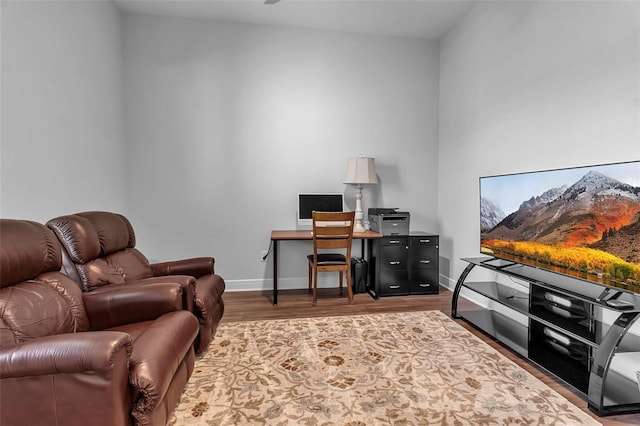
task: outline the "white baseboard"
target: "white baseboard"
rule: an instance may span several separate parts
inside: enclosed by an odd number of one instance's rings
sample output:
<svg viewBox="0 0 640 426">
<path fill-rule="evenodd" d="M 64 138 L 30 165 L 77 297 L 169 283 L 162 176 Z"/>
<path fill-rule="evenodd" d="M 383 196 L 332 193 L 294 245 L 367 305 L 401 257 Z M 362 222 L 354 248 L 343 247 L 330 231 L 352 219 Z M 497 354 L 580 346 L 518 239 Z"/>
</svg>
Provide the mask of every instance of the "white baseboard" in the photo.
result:
<svg viewBox="0 0 640 426">
<path fill-rule="evenodd" d="M 271 291 L 273 288 L 273 279 L 259 279 L 237 280 L 225 280 L 226 286 L 225 292 L 244 291 L 259 291 L 266 290 Z M 307 289 L 308 285 L 307 277 L 295 277 L 291 278 L 278 278 L 278 290 Z M 331 278 L 327 277 L 326 279 L 319 277 L 318 288 L 330 288 L 338 286 L 337 277 Z"/>
<path fill-rule="evenodd" d="M 225 280 L 226 286 L 226 292 L 247 291 L 271 291 L 273 288 L 273 279 L 257 279 L 235 280 Z M 290 278 L 278 278 L 278 290 L 304 289 L 308 288 L 307 277 L 294 277 Z M 328 288 L 337 287 L 337 277 L 332 277 L 328 276 L 319 278 L 318 288 Z M 452 291 L 455 286 L 455 282 L 447 277 L 440 275 L 440 285 Z"/>
<path fill-rule="evenodd" d="M 457 280 L 451 278 L 443 275 L 441 275 L 443 274 L 439 275 L 439 284 L 444 287 L 453 292 L 454 291 Z"/>
</svg>

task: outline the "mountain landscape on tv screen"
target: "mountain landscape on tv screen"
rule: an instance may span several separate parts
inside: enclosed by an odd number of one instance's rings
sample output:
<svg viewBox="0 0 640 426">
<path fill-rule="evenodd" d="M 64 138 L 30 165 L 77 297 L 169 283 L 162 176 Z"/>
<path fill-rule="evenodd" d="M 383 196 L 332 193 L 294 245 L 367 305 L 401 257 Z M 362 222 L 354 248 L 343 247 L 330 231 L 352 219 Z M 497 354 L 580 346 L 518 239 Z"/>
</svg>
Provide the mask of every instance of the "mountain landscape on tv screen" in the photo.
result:
<svg viewBox="0 0 640 426">
<path fill-rule="evenodd" d="M 481 235 L 483 252 L 505 257 L 520 257 L 544 264 L 565 268 L 613 281 L 617 285 L 640 291 L 640 188 L 614 179 L 598 171 L 591 170 L 573 184 L 549 189 L 522 202 L 516 211 L 505 214 L 495 201 L 481 198 Z"/>
</svg>

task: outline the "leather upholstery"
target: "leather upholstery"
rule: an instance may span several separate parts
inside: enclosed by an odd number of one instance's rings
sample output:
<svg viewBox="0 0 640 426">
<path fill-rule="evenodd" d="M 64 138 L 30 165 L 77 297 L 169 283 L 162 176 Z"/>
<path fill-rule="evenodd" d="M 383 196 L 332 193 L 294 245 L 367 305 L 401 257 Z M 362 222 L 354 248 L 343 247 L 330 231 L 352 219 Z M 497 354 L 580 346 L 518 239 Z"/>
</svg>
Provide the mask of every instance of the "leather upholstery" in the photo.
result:
<svg viewBox="0 0 640 426">
<path fill-rule="evenodd" d="M 55 233 L 64 247 L 65 251 L 73 265 L 84 291 L 91 291 L 101 286 L 111 284 L 121 284 L 135 280 L 153 277 L 151 267 L 145 256 L 134 248 L 135 244 L 135 236 L 131 224 L 124 216 L 112 213 L 108 214 L 101 214 L 97 212 L 87 212 L 65 216 L 50 220 L 47 224 Z"/>
<path fill-rule="evenodd" d="M 147 258 L 135 248 L 136 238 L 132 225 L 126 217 L 117 213 L 92 211 L 58 217 L 47 222 L 47 226 L 53 230 L 63 247 L 63 261 L 65 272 L 78 283 L 87 295 L 95 291 L 119 291 L 124 284 L 144 286 L 160 282 L 176 282 L 181 284 L 184 290 L 183 309 L 194 312 L 200 323 L 200 330 L 196 344 L 196 353 L 203 353 L 210 343 L 224 312 L 224 306 L 222 295 L 225 289 L 224 280 L 214 272 L 214 257 L 203 257 L 150 264 Z"/>
<path fill-rule="evenodd" d="M 198 331 L 198 322 L 194 315 L 182 309 L 182 287 L 179 283 L 163 282 L 153 283 L 153 292 L 142 293 L 139 287 L 123 285 L 123 292 L 97 291 L 87 298 L 78 285 L 61 272 L 61 249 L 53 233 L 44 226 L 33 222 L 0 218 L 0 407 L 0 424 L 7 426 L 32 424 L 51 425 L 165 425 L 193 369 L 195 360 L 194 344 Z"/>
<path fill-rule="evenodd" d="M 0 346 L 4 347 L 21 343 L 55 334 L 87 331 L 89 327 L 89 322 L 82 304 L 82 296 L 73 294 L 79 288 L 65 288 L 60 282 L 58 273 L 46 273 L 39 275 L 36 279 L 22 282 L 1 292 L 0 307 L 2 314 L 0 318 Z"/>
<path fill-rule="evenodd" d="M 52 234 L 43 229 L 41 224 L 30 221 L 14 221 L 11 226 L 4 229 L 1 235 L 2 240 L 0 266 L 0 287 L 9 286 L 36 276 L 42 273 L 61 270 L 61 255 L 56 241 Z M 30 233 L 32 240 L 24 241 L 20 238 L 24 233 Z"/>
<path fill-rule="evenodd" d="M 196 278 L 206 275 L 214 274 L 214 258 L 210 257 L 201 257 L 199 258 L 195 258 L 173 261 L 151 264 L 152 270 L 154 276 L 171 275 L 190 275 Z"/>
<path fill-rule="evenodd" d="M 105 286 L 93 292 L 83 294 L 84 304 L 87 311 L 92 329 L 102 329 L 129 323 L 154 319 L 166 312 L 181 310 L 183 305 L 182 288 L 178 283 L 159 282 L 144 286 L 136 285 L 120 285 L 117 289 L 111 286 Z"/>
</svg>

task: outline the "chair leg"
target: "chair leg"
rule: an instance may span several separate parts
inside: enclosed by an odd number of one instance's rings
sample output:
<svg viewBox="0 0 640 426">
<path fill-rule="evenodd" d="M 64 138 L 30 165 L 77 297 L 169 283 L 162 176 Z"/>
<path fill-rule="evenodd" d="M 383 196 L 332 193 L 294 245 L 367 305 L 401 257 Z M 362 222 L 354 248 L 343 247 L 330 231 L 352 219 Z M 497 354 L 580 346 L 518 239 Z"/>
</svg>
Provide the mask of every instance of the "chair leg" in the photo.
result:
<svg viewBox="0 0 640 426">
<path fill-rule="evenodd" d="M 342 295 L 343 291 L 343 272 L 341 271 L 339 271 L 339 295 Z"/>
<path fill-rule="evenodd" d="M 317 286 L 318 280 L 317 282 L 318 276 L 318 272 L 317 268 L 312 268 L 314 269 L 313 282 L 313 300 L 312 305 L 315 306 L 317 305 Z"/>
<path fill-rule="evenodd" d="M 346 272 L 347 278 L 347 292 L 350 305 L 351 303 L 352 305 L 354 301 L 354 297 L 351 282 L 351 275 L 350 270 L 347 270 L 347 274 Z"/>
<path fill-rule="evenodd" d="M 312 291 L 312 267 L 310 263 L 308 265 L 308 281 L 309 293 L 313 292 Z"/>
</svg>

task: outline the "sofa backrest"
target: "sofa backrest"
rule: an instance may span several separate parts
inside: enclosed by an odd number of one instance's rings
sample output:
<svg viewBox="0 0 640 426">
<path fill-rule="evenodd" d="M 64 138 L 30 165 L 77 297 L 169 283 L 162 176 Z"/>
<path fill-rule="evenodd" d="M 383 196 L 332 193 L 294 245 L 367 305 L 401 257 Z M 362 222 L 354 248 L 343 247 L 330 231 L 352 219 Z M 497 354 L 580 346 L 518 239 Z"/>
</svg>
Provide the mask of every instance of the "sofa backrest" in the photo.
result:
<svg viewBox="0 0 640 426">
<path fill-rule="evenodd" d="M 0 219 L 0 347 L 11 345 L 49 335 L 89 330 L 89 322 L 83 305 L 82 294 L 77 285 L 61 272 L 61 247 L 52 232 L 43 225 L 35 222 L 10 219 Z"/>
<path fill-rule="evenodd" d="M 47 226 L 54 231 L 64 250 L 63 255 L 65 271 L 72 278 L 82 287 L 83 291 L 90 291 L 107 284 L 121 284 L 134 280 L 152 277 L 153 273 L 147 258 L 135 248 L 135 234 L 130 222 L 123 215 L 109 212 L 92 211 L 58 217 L 47 222 Z"/>
</svg>

